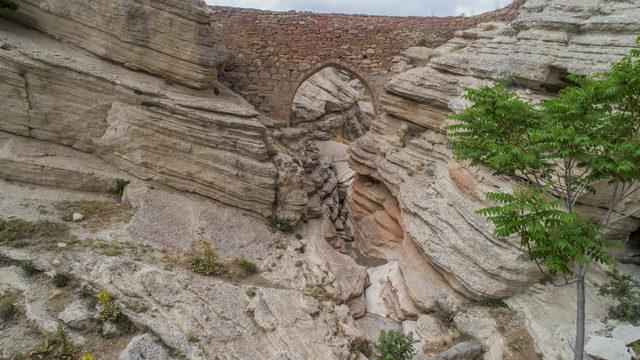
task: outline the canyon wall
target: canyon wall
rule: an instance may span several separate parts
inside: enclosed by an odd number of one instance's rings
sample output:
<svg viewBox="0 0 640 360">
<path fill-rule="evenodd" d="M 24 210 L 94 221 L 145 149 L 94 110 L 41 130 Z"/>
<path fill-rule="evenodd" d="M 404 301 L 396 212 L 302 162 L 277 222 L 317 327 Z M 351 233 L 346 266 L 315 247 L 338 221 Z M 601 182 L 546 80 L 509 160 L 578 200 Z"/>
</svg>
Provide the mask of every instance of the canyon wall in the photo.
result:
<svg viewBox="0 0 640 360">
<path fill-rule="evenodd" d="M 277 172 L 265 141 L 266 129 L 258 120 L 259 114 L 242 98 L 215 81 L 217 67 L 226 55 L 220 41 L 220 31 L 203 1 L 111 2 L 23 1 L 17 12 L 2 9 L 0 23 L 0 90 L 5 110 L 0 116 L 0 130 L 19 135 L 58 143 L 97 155 L 140 178 L 158 181 L 178 189 L 198 193 L 231 205 L 254 211 L 265 216 L 271 215 L 276 203 Z M 290 209 L 284 204 L 280 209 L 294 215 L 300 210 L 297 205 Z M 7 177 L 14 170 L 7 168 Z"/>
<path fill-rule="evenodd" d="M 503 298 L 520 292 L 539 280 L 540 274 L 521 249 L 517 239 L 497 239 L 492 234 L 492 226 L 474 211 L 487 205 L 485 194 L 492 191 L 510 191 L 516 183 L 513 179 L 495 177 L 483 169 L 471 168 L 454 160 L 446 145 L 448 141 L 443 130 L 448 123 L 447 116 L 463 109 L 467 104 L 463 97 L 465 87 L 477 87 L 507 80 L 515 91 L 532 100 L 552 96 L 554 91 L 569 84 L 566 78 L 568 73 L 589 74 L 604 70 L 628 52 L 640 32 L 640 2 L 562 1 L 545 1 L 529 0 L 522 5 L 516 18 L 511 23 L 493 22 L 482 24 L 472 29 L 457 32 L 452 40 L 435 49 L 411 48 L 396 59 L 395 74 L 386 85 L 381 99 L 382 113 L 373 121 L 370 131 L 351 147 L 351 163 L 358 176 L 375 185 L 354 187 L 351 209 L 356 240 L 364 251 L 390 258 L 398 258 L 399 226 L 404 230 L 404 241 L 412 243 L 429 263 L 452 287 L 471 298 Z M 640 224 L 638 217 L 631 216 L 613 223 L 610 237 L 624 241 Z M 595 216 L 601 214 L 600 200 L 585 196 L 581 201 L 583 212 Z M 618 215 L 626 215 L 632 209 L 626 204 L 617 209 Z M 400 213 L 391 205 L 396 199 L 399 205 Z M 373 198 L 376 205 L 363 208 L 363 204 L 371 204 Z"/>
</svg>

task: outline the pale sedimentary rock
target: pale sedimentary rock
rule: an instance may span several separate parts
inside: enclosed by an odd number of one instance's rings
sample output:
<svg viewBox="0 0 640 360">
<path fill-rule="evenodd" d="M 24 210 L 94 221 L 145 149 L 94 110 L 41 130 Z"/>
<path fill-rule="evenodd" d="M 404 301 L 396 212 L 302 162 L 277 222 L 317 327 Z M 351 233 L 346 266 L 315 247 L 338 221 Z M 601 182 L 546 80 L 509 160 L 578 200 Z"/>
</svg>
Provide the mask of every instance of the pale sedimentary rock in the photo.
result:
<svg viewBox="0 0 640 360">
<path fill-rule="evenodd" d="M 292 125 L 304 128 L 311 133 L 313 137 L 322 140 L 326 140 L 333 136 L 340 136 L 351 140 L 363 135 L 367 130 L 374 115 L 373 107 L 367 96 L 365 87 L 358 79 L 347 73 L 332 67 L 328 67 L 313 75 L 300 86 L 295 95 L 292 106 Z"/>
<path fill-rule="evenodd" d="M 198 88 L 209 88 L 213 86 L 217 76 L 217 66 L 225 60 L 225 51 L 221 41 L 222 31 L 221 27 L 212 22 L 211 14 L 203 0 L 161 0 L 141 2 L 131 0 L 99 1 L 25 0 L 20 2 L 18 11 L 0 11 L 0 16 L 5 16 L 46 33 L 65 42 L 78 46 L 106 59 L 116 62 L 135 70 L 140 70 L 164 77 L 188 86 Z"/>
<path fill-rule="evenodd" d="M 266 215 L 273 213 L 276 198 L 277 170 L 269 157 L 265 141 L 266 129 L 257 119 L 258 113 L 242 98 L 221 86 L 214 92 L 210 90 L 192 90 L 179 85 L 167 85 L 162 78 L 130 70 L 59 42 L 43 34 L 6 21 L 1 21 L 0 32 L 5 50 L 0 50 L 0 92 L 5 111 L 0 116 L 0 131 L 57 143 L 97 155 L 115 166 L 145 180 L 155 180 L 181 190 L 198 193 L 228 204 Z M 288 199 L 282 199 L 279 210 L 295 219 L 296 204 L 287 203 Z M 14 159 L 8 157 L 0 168 L 16 168 Z M 31 172 L 38 171 L 37 162 L 33 161 Z"/>
<path fill-rule="evenodd" d="M 497 239 L 492 234 L 492 226 L 473 211 L 489 204 L 484 200 L 486 192 L 509 191 L 517 180 L 497 177 L 482 169 L 468 169 L 466 164 L 453 161 L 443 129 L 448 124 L 447 116 L 464 108 L 468 104 L 463 97 L 465 87 L 477 87 L 508 79 L 513 88 L 526 98 L 534 100 L 550 96 L 550 92 L 567 85 L 566 74 L 571 73 L 587 74 L 607 69 L 610 64 L 628 52 L 638 34 L 640 6 L 639 2 L 563 1 L 530 1 L 525 2 L 513 23 L 489 23 L 457 33 L 455 38 L 435 50 L 413 48 L 398 57 L 394 69 L 398 73 L 386 84 L 386 92 L 381 99 L 383 113 L 373 121 L 369 132 L 351 147 L 351 164 L 358 174 L 376 178 L 399 202 L 401 227 L 404 231 L 404 241 L 411 240 L 428 263 L 436 269 L 452 287 L 471 298 L 491 298 L 508 297 L 528 287 L 540 278 L 540 274 L 519 246 L 517 239 Z M 615 224 L 611 238 L 624 239 L 639 223 L 632 217 Z M 580 201 L 596 217 L 601 200 L 586 197 Z M 618 214 L 629 214 L 637 211 L 627 203 L 616 209 Z M 362 221 L 355 220 L 353 228 L 365 227 L 367 217 Z M 357 243 L 367 239 L 356 232 Z M 394 241 L 388 241 L 387 247 L 394 245 Z"/>
</svg>

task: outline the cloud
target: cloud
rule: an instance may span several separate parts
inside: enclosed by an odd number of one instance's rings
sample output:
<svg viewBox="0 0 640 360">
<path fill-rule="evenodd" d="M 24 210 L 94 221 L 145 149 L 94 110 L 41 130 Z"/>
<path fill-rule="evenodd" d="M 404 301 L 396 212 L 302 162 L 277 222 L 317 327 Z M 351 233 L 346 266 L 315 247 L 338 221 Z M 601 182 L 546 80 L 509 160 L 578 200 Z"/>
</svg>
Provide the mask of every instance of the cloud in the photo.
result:
<svg viewBox="0 0 640 360">
<path fill-rule="evenodd" d="M 381 15 L 420 16 L 427 16 L 434 15 L 438 16 L 457 15 L 463 13 L 467 15 L 474 15 L 493 10 L 507 5 L 511 0 L 451 0 L 447 1 L 437 0 L 405 0 L 401 1 L 395 0 L 205 0 L 212 5 L 219 5 L 282 11 L 291 10 L 320 12 Z"/>
</svg>

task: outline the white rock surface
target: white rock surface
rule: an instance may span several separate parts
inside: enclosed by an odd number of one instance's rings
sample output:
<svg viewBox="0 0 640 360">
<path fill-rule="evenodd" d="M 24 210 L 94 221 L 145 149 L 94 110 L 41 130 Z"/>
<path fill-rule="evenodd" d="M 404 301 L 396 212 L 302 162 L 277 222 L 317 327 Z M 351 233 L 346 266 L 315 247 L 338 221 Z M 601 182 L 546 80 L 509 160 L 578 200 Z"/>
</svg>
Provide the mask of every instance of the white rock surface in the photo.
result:
<svg viewBox="0 0 640 360">
<path fill-rule="evenodd" d="M 304 128 L 311 133 L 313 138 L 320 140 L 327 140 L 337 135 L 350 140 L 362 136 L 368 129 L 374 113 L 372 104 L 365 99 L 365 87 L 355 78 L 351 79 L 351 75 L 336 68 L 328 67 L 321 70 L 302 83 L 295 95 L 292 106 L 292 124 Z"/>
<path fill-rule="evenodd" d="M 627 346 L 631 346 L 636 343 L 640 341 L 640 326 L 636 326 L 626 323 L 624 323 L 617 326 L 613 329 L 611 334 L 612 338 L 622 340 Z"/>
<path fill-rule="evenodd" d="M 225 51 L 221 41 L 221 27 L 212 22 L 211 15 L 203 0 L 161 0 L 148 3 L 142 3 L 130 0 L 96 1 L 28 0 L 20 1 L 19 11 L 2 11 L 3 16 L 14 19 L 95 54 L 134 69 L 152 73 L 192 87 L 207 88 L 212 86 L 217 76 L 216 65 L 222 63 L 225 57 Z"/>
<path fill-rule="evenodd" d="M 93 316 L 93 312 L 89 308 L 87 304 L 84 300 L 79 299 L 72 302 L 72 303 L 65 307 L 63 311 L 58 314 L 58 319 L 62 321 L 66 325 L 74 329 L 82 329 Z"/>
<path fill-rule="evenodd" d="M 141 334 L 143 335 L 138 335 L 131 339 L 127 346 L 122 352 L 118 358 L 118 360 L 169 360 L 173 359 L 166 350 L 155 337 L 149 334 Z"/>
<path fill-rule="evenodd" d="M 598 360 L 630 360 L 632 357 L 623 340 L 601 337 L 603 336 L 592 336 L 585 345 L 585 353 Z"/>
<path fill-rule="evenodd" d="M 499 360 L 503 359 L 504 347 L 504 341 L 498 330 L 496 321 L 487 313 L 477 308 L 473 308 L 464 313 L 456 315 L 453 320 L 456 328 L 460 331 L 469 334 L 476 339 L 482 344 L 485 351 L 485 359 L 490 360 Z"/>
<path fill-rule="evenodd" d="M 367 312 L 391 319 L 397 321 L 402 321 L 410 317 L 415 316 L 421 312 L 414 303 L 409 294 L 401 272 L 396 261 L 392 261 L 381 266 L 368 269 L 369 280 L 371 285 L 365 290 L 365 299 Z"/>
</svg>

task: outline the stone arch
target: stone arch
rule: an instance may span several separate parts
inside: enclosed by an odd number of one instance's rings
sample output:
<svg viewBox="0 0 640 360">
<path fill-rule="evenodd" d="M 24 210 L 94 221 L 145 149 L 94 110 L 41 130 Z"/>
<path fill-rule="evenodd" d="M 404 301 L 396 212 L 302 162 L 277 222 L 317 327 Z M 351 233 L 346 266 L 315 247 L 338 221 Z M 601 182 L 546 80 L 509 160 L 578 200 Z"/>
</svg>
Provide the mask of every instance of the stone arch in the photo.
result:
<svg viewBox="0 0 640 360">
<path fill-rule="evenodd" d="M 293 83 L 287 97 L 287 120 L 289 125 L 292 125 L 293 112 L 292 107 L 295 96 L 301 85 L 311 77 L 323 69 L 332 67 L 341 70 L 347 71 L 358 79 L 365 87 L 371 96 L 375 115 L 380 114 L 380 108 L 379 97 L 376 91 L 379 90 L 374 80 L 370 79 L 363 75 L 365 72 L 360 69 L 344 64 L 339 60 L 333 59 L 320 63 L 300 76 Z"/>
</svg>

